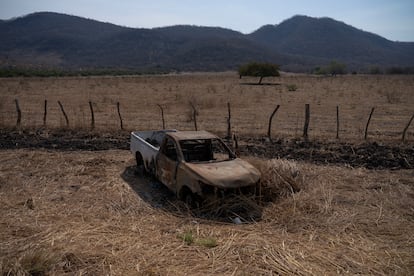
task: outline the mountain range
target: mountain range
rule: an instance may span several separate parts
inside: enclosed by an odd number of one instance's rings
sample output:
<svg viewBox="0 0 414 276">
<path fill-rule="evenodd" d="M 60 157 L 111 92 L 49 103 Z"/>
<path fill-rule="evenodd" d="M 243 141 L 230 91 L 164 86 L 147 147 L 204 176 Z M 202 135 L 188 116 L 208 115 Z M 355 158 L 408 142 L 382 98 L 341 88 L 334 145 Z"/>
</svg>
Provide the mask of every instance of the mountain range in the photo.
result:
<svg viewBox="0 0 414 276">
<path fill-rule="evenodd" d="M 108 68 L 174 71 L 213 71 L 236 70 L 239 65 L 252 61 L 269 62 L 279 64 L 284 71 L 308 71 L 315 67 L 324 65 L 334 60 L 346 64 L 348 70 L 363 70 L 371 67 L 414 66 L 414 42 L 394 42 L 372 33 L 367 32 L 330 18 L 314 18 L 306 16 L 295 16 L 277 25 L 266 25 L 249 34 L 245 34 L 224 28 L 183 25 L 149 29 L 124 27 L 70 15 L 48 12 L 40 12 L 13 19 L 0 21 L 0 66 L 22 66 L 72 69 L 91 68 Z"/>
</svg>

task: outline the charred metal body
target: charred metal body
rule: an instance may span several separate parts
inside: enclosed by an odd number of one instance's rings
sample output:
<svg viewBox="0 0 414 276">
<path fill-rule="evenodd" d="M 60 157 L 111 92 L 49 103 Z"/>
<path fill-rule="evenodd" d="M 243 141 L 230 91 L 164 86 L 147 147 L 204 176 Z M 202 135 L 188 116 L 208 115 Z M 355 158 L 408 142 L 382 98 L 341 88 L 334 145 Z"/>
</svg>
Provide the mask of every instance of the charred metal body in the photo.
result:
<svg viewBox="0 0 414 276">
<path fill-rule="evenodd" d="M 252 165 L 236 156 L 219 137 L 205 131 L 187 131 L 163 130 L 161 131 L 152 131 L 132 132 L 130 148 L 136 159 L 137 165 L 142 171 L 153 175 L 179 197 L 191 205 L 196 205 L 208 197 L 222 197 L 229 193 L 242 193 L 254 190 L 260 178 L 260 173 Z"/>
</svg>

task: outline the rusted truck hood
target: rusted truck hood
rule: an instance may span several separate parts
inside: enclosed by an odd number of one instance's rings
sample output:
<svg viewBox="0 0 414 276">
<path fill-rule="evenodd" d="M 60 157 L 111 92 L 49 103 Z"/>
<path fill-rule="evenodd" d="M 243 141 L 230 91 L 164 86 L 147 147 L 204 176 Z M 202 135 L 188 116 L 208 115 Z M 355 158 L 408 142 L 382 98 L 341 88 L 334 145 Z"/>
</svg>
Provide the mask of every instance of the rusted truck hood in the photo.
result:
<svg viewBox="0 0 414 276">
<path fill-rule="evenodd" d="M 253 185 L 259 181 L 260 177 L 260 172 L 250 164 L 242 159 L 236 158 L 237 159 L 226 161 L 221 162 L 205 163 L 185 163 L 191 171 L 200 177 L 200 180 L 207 184 L 219 187 L 220 188 L 235 188 Z"/>
</svg>

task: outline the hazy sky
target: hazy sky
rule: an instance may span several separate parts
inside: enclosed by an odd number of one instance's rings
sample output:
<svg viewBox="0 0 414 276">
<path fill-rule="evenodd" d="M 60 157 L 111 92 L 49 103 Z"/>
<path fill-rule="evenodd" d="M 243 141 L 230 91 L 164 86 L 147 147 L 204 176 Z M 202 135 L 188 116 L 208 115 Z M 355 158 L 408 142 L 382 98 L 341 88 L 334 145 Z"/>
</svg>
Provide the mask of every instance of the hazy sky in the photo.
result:
<svg viewBox="0 0 414 276">
<path fill-rule="evenodd" d="M 330 17 L 346 23 L 363 30 L 376 33 L 390 40 L 407 41 L 414 41 L 414 0 L 344 0 L 340 1 L 304 0 L 258 0 L 254 1 L 248 0 L 145 0 L 19 0 L 0 0 L 0 19 L 6 19 L 40 11 L 50 11 L 80 16 L 130 27 L 139 27 L 148 28 L 184 24 L 211 26 L 218 26 L 228 28 L 245 33 L 249 33 L 266 24 L 277 24 L 286 19 L 298 14 L 316 17 Z"/>
</svg>

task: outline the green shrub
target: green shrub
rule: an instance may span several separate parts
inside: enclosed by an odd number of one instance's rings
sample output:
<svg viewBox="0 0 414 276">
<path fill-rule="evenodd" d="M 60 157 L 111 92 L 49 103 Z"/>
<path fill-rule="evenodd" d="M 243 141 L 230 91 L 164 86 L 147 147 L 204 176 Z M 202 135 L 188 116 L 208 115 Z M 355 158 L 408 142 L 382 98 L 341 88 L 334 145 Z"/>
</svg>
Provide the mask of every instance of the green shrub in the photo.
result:
<svg viewBox="0 0 414 276">
<path fill-rule="evenodd" d="M 182 234 L 178 235 L 179 238 L 182 239 L 185 244 L 189 245 L 193 244 L 194 240 L 194 237 L 191 230 L 189 230 Z"/>
<path fill-rule="evenodd" d="M 217 241 L 216 239 L 212 237 L 207 237 L 209 238 L 199 239 L 197 242 L 197 244 L 201 245 L 205 247 L 212 248 L 217 246 Z"/>
</svg>

